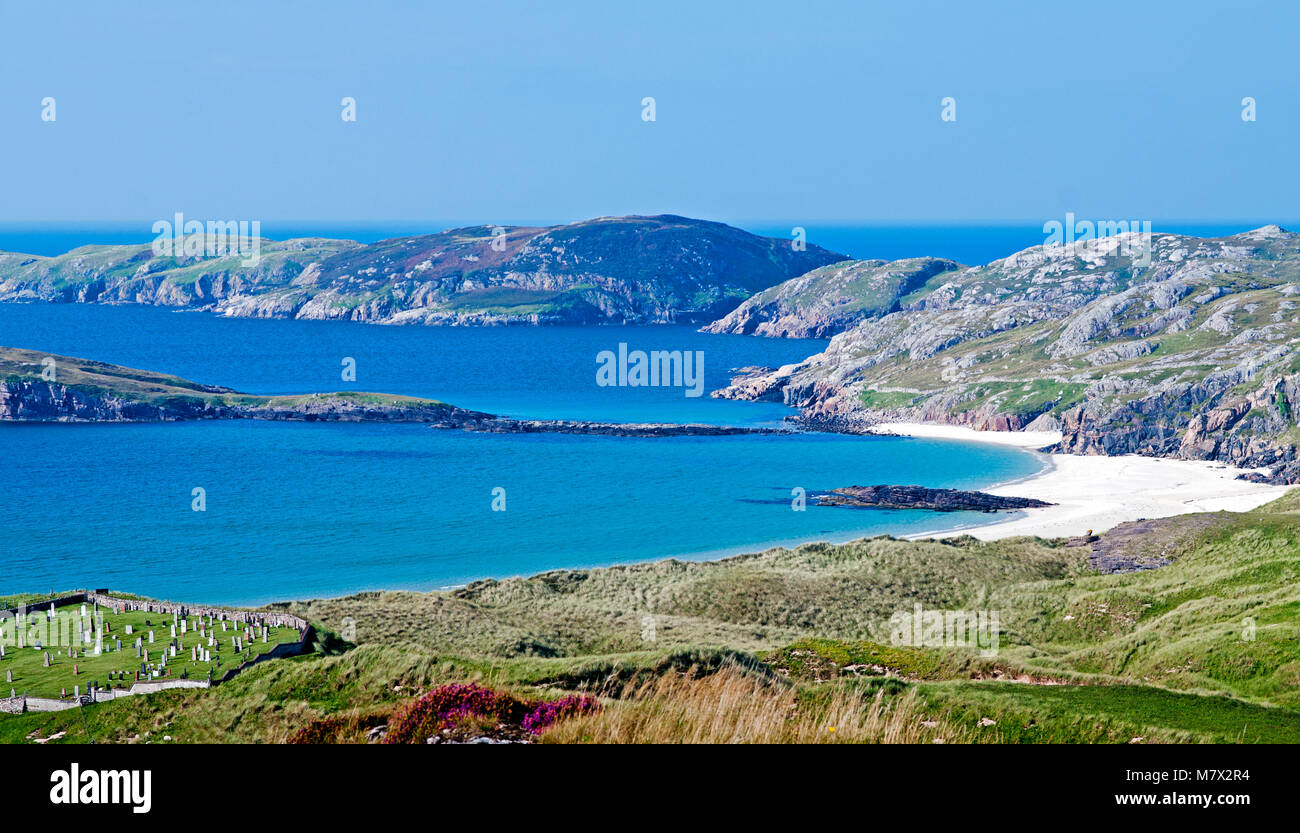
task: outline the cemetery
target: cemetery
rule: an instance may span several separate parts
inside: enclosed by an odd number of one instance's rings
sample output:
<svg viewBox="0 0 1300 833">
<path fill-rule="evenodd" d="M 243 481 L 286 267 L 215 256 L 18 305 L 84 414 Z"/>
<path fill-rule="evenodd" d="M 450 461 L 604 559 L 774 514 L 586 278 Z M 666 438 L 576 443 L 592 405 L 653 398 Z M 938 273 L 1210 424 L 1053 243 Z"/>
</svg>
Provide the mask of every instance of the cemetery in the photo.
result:
<svg viewBox="0 0 1300 833">
<path fill-rule="evenodd" d="M 300 652 L 311 628 L 301 619 L 286 614 L 194 607 L 164 602 L 112 597 L 101 591 L 88 591 L 0 611 L 0 700 L 29 709 L 54 709 L 94 701 L 176 687 L 198 687 L 220 683 L 254 661 Z"/>
</svg>

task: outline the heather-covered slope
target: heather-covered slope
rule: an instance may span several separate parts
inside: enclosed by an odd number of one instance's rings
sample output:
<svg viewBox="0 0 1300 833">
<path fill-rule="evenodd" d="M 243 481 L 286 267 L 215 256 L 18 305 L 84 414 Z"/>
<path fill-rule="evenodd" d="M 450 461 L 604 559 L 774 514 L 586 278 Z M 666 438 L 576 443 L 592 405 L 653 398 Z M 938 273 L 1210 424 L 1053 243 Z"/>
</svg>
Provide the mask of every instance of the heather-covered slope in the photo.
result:
<svg viewBox="0 0 1300 833">
<path fill-rule="evenodd" d="M 900 310 L 866 320 L 833 339 L 827 350 L 794 367 L 750 377 L 717 395 L 745 398 L 778 397 L 800 408 L 810 423 L 853 430 L 881 421 L 918 420 L 966 424 L 978 428 L 1063 430 L 1062 450 L 1080 453 L 1138 453 L 1218 460 L 1249 467 L 1272 466 L 1275 480 L 1300 481 L 1296 451 L 1300 364 L 1300 236 L 1272 226 L 1218 240 L 1155 234 L 1150 265 L 1123 254 L 1116 238 L 1026 250 L 994 263 L 941 276 L 904 301 Z"/>
<path fill-rule="evenodd" d="M 751 294 L 844 257 L 814 246 L 795 252 L 789 241 L 758 236 L 718 223 L 661 214 L 653 217 L 602 218 L 556 227 L 472 227 L 363 245 L 350 241 L 315 239 L 262 242 L 260 263 L 245 266 L 246 255 L 207 258 L 155 256 L 149 244 L 130 246 L 86 246 L 55 258 L 0 253 L 0 300 L 131 303 L 210 309 L 232 316 L 354 320 L 378 323 L 461 324 L 709 321 L 729 311 Z"/>
</svg>

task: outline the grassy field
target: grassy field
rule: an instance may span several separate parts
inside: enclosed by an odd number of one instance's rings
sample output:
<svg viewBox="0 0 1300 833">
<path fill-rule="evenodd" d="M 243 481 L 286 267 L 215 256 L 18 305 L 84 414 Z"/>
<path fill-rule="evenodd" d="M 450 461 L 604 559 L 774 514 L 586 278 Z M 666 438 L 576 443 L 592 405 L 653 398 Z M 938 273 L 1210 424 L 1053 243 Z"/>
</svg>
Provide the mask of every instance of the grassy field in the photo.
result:
<svg viewBox="0 0 1300 833">
<path fill-rule="evenodd" d="M 75 686 L 84 694 L 92 684 L 104 688 L 129 688 L 135 681 L 146 651 L 150 668 L 155 670 L 171 643 L 172 616 L 138 611 L 117 614 L 100 607 L 104 626 L 103 653 L 94 655 L 95 641 L 84 644 L 79 632 L 97 627 L 93 608 L 87 605 L 87 618 L 81 618 L 81 604 L 56 608 L 56 620 L 48 620 L 45 606 L 28 615 L 24 648 L 17 647 L 15 618 L 0 620 L 0 640 L 5 646 L 5 655 L 0 661 L 5 697 L 11 692 L 37 697 L 72 696 Z M 217 644 L 211 646 L 198 632 L 199 618 L 191 617 L 185 635 L 177 628 L 177 655 L 166 659 L 165 675 L 155 679 L 206 679 L 219 676 L 283 643 L 297 642 L 300 634 L 293 628 L 271 628 L 264 643 L 260 633 L 251 641 L 244 637 L 245 649 L 237 653 L 230 637 L 243 634 L 236 623 L 216 623 L 211 632 Z M 211 662 L 191 662 L 191 651 L 196 645 L 210 652 Z M 136 656 L 135 639 L 142 639 L 142 656 Z M 125 674 L 110 682 L 109 672 Z M 69 648 L 76 651 L 77 657 L 69 656 Z M 48 653 L 51 665 L 44 665 Z M 127 635 L 128 625 L 135 633 Z M 34 647 L 38 639 L 43 647 Z M 142 674 L 141 680 L 152 678 Z"/>
<path fill-rule="evenodd" d="M 101 742 L 283 742 L 305 726 L 329 724 L 334 740 L 360 742 L 411 697 L 443 683 L 474 681 L 530 699 L 581 692 L 597 695 L 603 710 L 560 722 L 539 738 L 547 742 L 666 741 L 1251 743 L 1300 741 L 1300 504 L 1290 496 L 1257 512 L 1208 514 L 1151 522 L 1122 546 L 1159 552 L 1173 562 L 1159 570 L 1100 576 L 1088 568 L 1085 551 L 1034 538 L 982 543 L 967 537 L 911 543 L 882 537 L 840 545 L 816 544 L 704 563 L 670 561 L 484 582 L 440 593 L 377 593 L 280 605 L 317 623 L 325 653 L 260 664 L 219 687 L 123 699 L 87 710 L 91 735 Z M 897 644 L 889 617 L 918 603 L 926 609 L 992 610 L 999 614 L 999 645 L 993 656 L 969 646 Z M 0 719 L 0 742 L 84 742 L 86 734 L 75 714 L 30 714 Z"/>
</svg>

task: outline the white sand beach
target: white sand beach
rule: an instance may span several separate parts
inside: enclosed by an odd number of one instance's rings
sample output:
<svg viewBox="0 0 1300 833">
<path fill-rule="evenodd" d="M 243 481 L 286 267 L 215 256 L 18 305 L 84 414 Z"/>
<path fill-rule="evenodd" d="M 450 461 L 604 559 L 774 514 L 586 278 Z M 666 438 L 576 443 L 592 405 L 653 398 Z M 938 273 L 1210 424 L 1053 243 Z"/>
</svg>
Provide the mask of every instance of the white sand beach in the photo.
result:
<svg viewBox="0 0 1300 833">
<path fill-rule="evenodd" d="M 1234 479 L 1244 471 L 1218 463 L 1132 456 L 1105 457 L 1050 454 L 1051 467 L 1039 475 L 986 490 L 993 494 L 1036 498 L 1058 504 L 1048 508 L 1024 510 L 1022 516 L 969 530 L 970 535 L 986 540 L 1023 535 L 1062 537 L 1103 532 L 1125 521 L 1210 511 L 1247 511 L 1279 497 L 1293 487 L 1265 485 Z M 1059 441 L 1060 433 L 977 431 L 957 426 L 905 423 L 876 426 L 875 433 L 1003 444 L 1037 450 Z"/>
</svg>

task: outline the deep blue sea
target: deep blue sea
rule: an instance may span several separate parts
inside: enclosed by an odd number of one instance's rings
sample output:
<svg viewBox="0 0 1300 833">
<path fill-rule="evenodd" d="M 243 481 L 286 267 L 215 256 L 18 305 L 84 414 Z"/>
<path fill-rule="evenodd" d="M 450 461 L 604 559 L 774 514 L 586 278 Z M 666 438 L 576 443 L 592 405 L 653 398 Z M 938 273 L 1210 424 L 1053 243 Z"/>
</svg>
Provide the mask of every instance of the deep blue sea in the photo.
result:
<svg viewBox="0 0 1300 833">
<path fill-rule="evenodd" d="M 1044 464 L 1035 454 L 983 445 L 908 439 L 816 435 L 645 439 L 551 435 L 483 435 L 405 425 L 311 424 L 236 421 L 133 425 L 0 425 L 0 510 L 7 522 L 0 543 L 0 593 L 91 586 L 199 602 L 245 604 L 382 589 L 433 589 L 478 579 L 665 558 L 709 558 L 780 544 L 951 529 L 992 520 L 985 514 L 791 507 L 792 489 L 819 490 L 854 484 L 889 483 L 978 488 L 1033 474 Z M 736 366 L 788 364 L 820 350 L 825 342 L 703 335 L 689 327 L 479 328 L 392 327 L 336 322 L 230 319 L 150 307 L 0 303 L 0 343 L 156 370 L 259 394 L 367 389 L 432 397 L 465 407 L 518 416 L 775 425 L 790 412 L 781 405 L 685 397 L 681 388 L 601 388 L 595 384 L 596 353 L 616 348 L 702 350 L 707 391 L 723 386 Z M 357 382 L 339 378 L 344 357 L 356 359 Z M 206 491 L 206 512 L 190 508 L 195 486 Z M 493 489 L 505 489 L 505 511 L 493 511 Z M 39 247 L 0 240 L 0 247 L 37 252 Z"/>
</svg>

